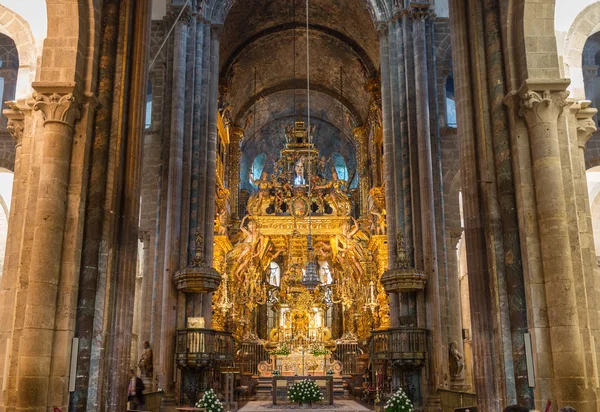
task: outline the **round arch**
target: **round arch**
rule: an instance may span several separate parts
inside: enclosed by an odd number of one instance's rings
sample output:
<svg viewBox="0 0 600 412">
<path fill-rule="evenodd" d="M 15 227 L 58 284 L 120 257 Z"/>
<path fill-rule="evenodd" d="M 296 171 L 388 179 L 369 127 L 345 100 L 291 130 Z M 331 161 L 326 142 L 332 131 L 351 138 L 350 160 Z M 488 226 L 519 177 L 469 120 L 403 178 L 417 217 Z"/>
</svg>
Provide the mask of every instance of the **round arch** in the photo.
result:
<svg viewBox="0 0 600 412">
<path fill-rule="evenodd" d="M 11 38 L 15 43 L 18 53 L 19 63 L 17 79 L 16 96 L 18 98 L 23 97 L 31 91 L 31 83 L 35 80 L 37 61 L 37 55 L 34 36 L 32 31 L 27 21 L 17 13 L 6 7 L 0 4 L 0 32 Z"/>
<path fill-rule="evenodd" d="M 569 30 L 565 40 L 563 65 L 565 75 L 571 79 L 571 84 L 569 89 L 571 92 L 571 97 L 578 99 L 586 99 L 585 95 L 583 75 L 582 58 L 586 41 L 590 35 L 597 31 L 597 26 L 600 21 L 600 3 L 596 2 L 588 6 L 579 13 L 575 19 Z"/>
<path fill-rule="evenodd" d="M 237 0 L 208 0 L 206 6 L 206 17 L 215 23 L 222 24 L 225 20 L 229 11 L 235 2 Z M 374 23 L 377 22 L 388 21 L 392 16 L 391 2 L 384 0 L 364 0 Z"/>
<path fill-rule="evenodd" d="M 546 0 L 542 2 L 534 0 L 510 0 L 503 8 L 502 13 L 507 30 L 507 44 L 506 48 L 510 54 L 506 62 L 510 80 L 509 89 L 517 90 L 526 79 L 560 79 L 560 73 L 554 28 L 554 20 L 555 0 Z M 544 59 L 536 58 L 541 55 L 545 55 Z"/>
</svg>

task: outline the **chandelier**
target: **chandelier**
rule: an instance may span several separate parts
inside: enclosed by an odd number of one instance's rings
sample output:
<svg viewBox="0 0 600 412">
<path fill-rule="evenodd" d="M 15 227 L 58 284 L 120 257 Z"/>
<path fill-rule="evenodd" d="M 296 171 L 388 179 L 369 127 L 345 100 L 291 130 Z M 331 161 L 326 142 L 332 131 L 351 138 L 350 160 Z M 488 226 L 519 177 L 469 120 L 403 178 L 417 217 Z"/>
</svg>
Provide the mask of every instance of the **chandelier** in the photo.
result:
<svg viewBox="0 0 600 412">
<path fill-rule="evenodd" d="M 314 250 L 312 244 L 312 234 L 307 235 L 307 244 L 308 260 L 304 272 L 303 271 L 302 283 L 308 290 L 313 291 L 321 282 L 318 273 L 318 266 L 314 256 Z M 309 217 L 309 233 L 311 229 L 310 222 L 310 214 Z"/>
</svg>

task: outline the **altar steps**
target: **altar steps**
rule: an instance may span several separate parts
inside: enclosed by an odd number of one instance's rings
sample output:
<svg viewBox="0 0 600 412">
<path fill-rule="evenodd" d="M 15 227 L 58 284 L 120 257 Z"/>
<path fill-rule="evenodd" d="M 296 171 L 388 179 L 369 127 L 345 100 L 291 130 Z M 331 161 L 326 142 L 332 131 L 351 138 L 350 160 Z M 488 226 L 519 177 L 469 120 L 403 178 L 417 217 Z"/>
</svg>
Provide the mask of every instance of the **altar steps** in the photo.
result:
<svg viewBox="0 0 600 412">
<path fill-rule="evenodd" d="M 272 377 L 258 377 L 258 383 L 256 389 L 256 400 L 265 400 L 272 399 Z M 333 382 L 333 392 L 334 398 L 347 398 L 349 393 L 347 385 L 341 377 L 334 377 Z"/>
</svg>

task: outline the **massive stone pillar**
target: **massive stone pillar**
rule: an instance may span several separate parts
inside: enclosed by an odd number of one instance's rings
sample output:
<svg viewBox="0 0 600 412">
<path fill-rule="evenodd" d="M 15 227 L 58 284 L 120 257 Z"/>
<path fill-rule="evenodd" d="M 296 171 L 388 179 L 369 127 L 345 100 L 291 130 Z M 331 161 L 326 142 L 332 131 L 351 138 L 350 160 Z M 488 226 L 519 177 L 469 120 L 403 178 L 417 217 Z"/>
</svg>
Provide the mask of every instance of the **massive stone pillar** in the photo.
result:
<svg viewBox="0 0 600 412">
<path fill-rule="evenodd" d="M 558 121 L 563 111 L 567 95 L 566 88 L 569 81 L 557 81 L 553 83 L 526 81 L 519 92 L 521 99 L 521 114 L 528 123 L 535 190 L 537 215 L 540 238 L 541 255 L 543 262 L 544 288 L 548 305 L 549 338 L 552 349 L 553 366 L 552 383 L 559 406 L 570 405 L 581 411 L 591 411 L 597 408 L 586 399 L 596 399 L 592 388 L 587 388 L 584 363 L 583 348 L 577 313 L 577 297 L 575 293 L 571 247 L 569 239 L 569 220 L 567 214 L 559 145 Z"/>
<path fill-rule="evenodd" d="M 484 205 L 480 195 L 477 138 L 472 105 L 473 95 L 471 75 L 467 13 L 466 1 L 458 0 L 450 0 L 450 9 L 451 33 L 455 87 L 459 149 L 461 172 L 464 218 L 464 229 L 467 258 L 469 292 L 473 337 L 474 375 L 474 384 L 478 399 L 478 406 L 483 410 L 502 410 L 502 393 L 499 372 L 496 366 L 499 350 L 494 347 L 494 320 L 492 316 L 492 284 L 486 248 L 486 235 L 483 209 Z"/>
<path fill-rule="evenodd" d="M 97 96 L 100 104 L 95 116 L 93 145 L 91 151 L 89 184 L 86 202 L 86 214 L 83 229 L 84 233 L 75 328 L 76 337 L 80 338 L 79 345 L 76 384 L 76 389 L 70 398 L 70 408 L 74 410 L 85 410 L 87 403 L 91 361 L 92 336 L 94 327 L 100 246 L 102 237 L 105 207 L 104 202 L 106 188 L 110 138 L 112 122 L 112 103 L 114 95 L 114 85 L 116 72 L 117 48 L 120 3 L 116 0 L 104 2 L 103 8 L 102 35 L 100 57 L 104 63 L 99 69 L 98 77 L 102 79 L 98 87 Z"/>
<path fill-rule="evenodd" d="M 69 174 L 75 121 L 80 116 L 78 96 L 73 84 L 56 85 L 52 86 L 38 83 L 34 85 L 36 91 L 34 109 L 40 111 L 44 121 L 43 136 L 44 145 L 42 163 L 40 169 L 39 190 L 34 225 L 34 234 L 30 257 L 31 265 L 28 278 L 27 293 L 23 326 L 18 355 L 17 394 L 16 404 L 23 411 L 45 409 L 49 392 L 58 388 L 50 388 L 50 382 L 54 329 L 57 322 L 56 310 L 59 287 L 61 263 L 59 257 L 62 249 L 66 218 L 67 187 L 69 182 Z"/>
<path fill-rule="evenodd" d="M 429 279 L 425 290 L 427 326 L 432 333 L 432 348 L 430 372 L 433 376 L 430 380 L 429 396 L 427 404 L 432 406 L 440 400 L 434 399 L 437 388 L 441 386 L 445 369 L 442 354 L 441 324 L 440 313 L 440 294 L 438 274 L 437 251 L 437 240 L 433 188 L 433 175 L 430 122 L 429 117 L 428 73 L 426 47 L 425 21 L 430 11 L 424 7 L 413 7 L 410 11 L 413 22 L 413 37 L 416 96 L 418 161 L 420 182 L 420 208 L 422 212 L 421 222 L 423 246 L 423 268 Z"/>
<path fill-rule="evenodd" d="M 163 287 L 163 303 L 161 326 L 161 340 L 159 384 L 166 390 L 166 398 L 162 400 L 167 403 L 174 402 L 173 392 L 175 378 L 173 374 L 174 367 L 173 354 L 175 350 L 174 341 L 176 330 L 176 319 L 177 291 L 173 283 L 173 277 L 180 268 L 180 260 L 179 255 L 181 238 L 182 176 L 183 155 L 186 76 L 187 33 L 190 20 L 189 10 L 185 10 L 180 20 L 176 22 L 173 34 L 174 40 L 172 82 L 172 98 L 168 168 L 168 186 L 166 199 L 167 203 L 165 235 Z"/>
</svg>

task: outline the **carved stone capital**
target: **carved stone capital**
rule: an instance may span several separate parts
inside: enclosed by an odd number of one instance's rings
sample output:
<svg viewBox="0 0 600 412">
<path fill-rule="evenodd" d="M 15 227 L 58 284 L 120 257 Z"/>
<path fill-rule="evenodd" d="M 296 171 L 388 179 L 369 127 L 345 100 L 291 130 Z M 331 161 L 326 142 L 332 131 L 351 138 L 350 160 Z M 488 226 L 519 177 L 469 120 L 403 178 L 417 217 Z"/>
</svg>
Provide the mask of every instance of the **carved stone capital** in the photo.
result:
<svg viewBox="0 0 600 412">
<path fill-rule="evenodd" d="M 387 22 L 379 22 L 378 27 L 377 25 L 377 30 L 379 37 L 386 37 L 388 34 L 389 30 L 389 26 Z"/>
<path fill-rule="evenodd" d="M 599 65 L 584 65 L 583 68 L 583 76 L 585 81 L 591 81 L 597 77 Z"/>
<path fill-rule="evenodd" d="M 182 8 L 182 5 L 172 5 L 167 15 L 167 19 L 174 23 L 178 17 L 177 24 L 182 25 L 189 26 L 195 19 L 197 13 L 194 13 L 189 5 Z"/>
<path fill-rule="evenodd" d="M 80 100 L 73 83 L 53 84 L 47 83 L 36 82 L 32 85 L 35 91 L 33 95 L 34 102 L 33 106 L 33 110 L 41 112 L 44 119 L 44 124 L 52 122 L 57 123 L 62 123 L 72 128 L 77 120 L 80 116 Z"/>
<path fill-rule="evenodd" d="M 223 24 L 212 24 L 210 28 L 211 34 L 211 40 L 216 40 L 216 41 L 220 40 L 220 38 L 223 32 L 224 26 Z"/>
<path fill-rule="evenodd" d="M 599 110 L 595 108 L 590 107 L 592 101 L 584 100 L 577 103 L 578 109 L 575 115 L 577 120 L 577 125 L 578 145 L 581 149 L 585 149 L 586 143 L 597 129 L 596 123 L 593 118 Z"/>
<path fill-rule="evenodd" d="M 416 22 L 420 21 L 424 21 L 430 17 L 435 17 L 430 9 L 430 3 L 411 3 L 408 12 L 411 19 Z"/>
<path fill-rule="evenodd" d="M 18 108 L 14 102 L 10 102 L 8 105 L 8 109 L 3 110 L 3 114 L 7 117 L 8 120 L 6 128 L 11 134 L 15 141 L 17 147 L 21 146 L 24 129 L 24 113 Z"/>
<path fill-rule="evenodd" d="M 529 127 L 533 127 L 541 123 L 556 123 L 566 104 L 566 100 L 570 92 L 565 90 L 571 81 L 563 79 L 551 82 L 526 81 L 519 91 L 520 103 L 519 116 L 524 117 Z"/>
</svg>

